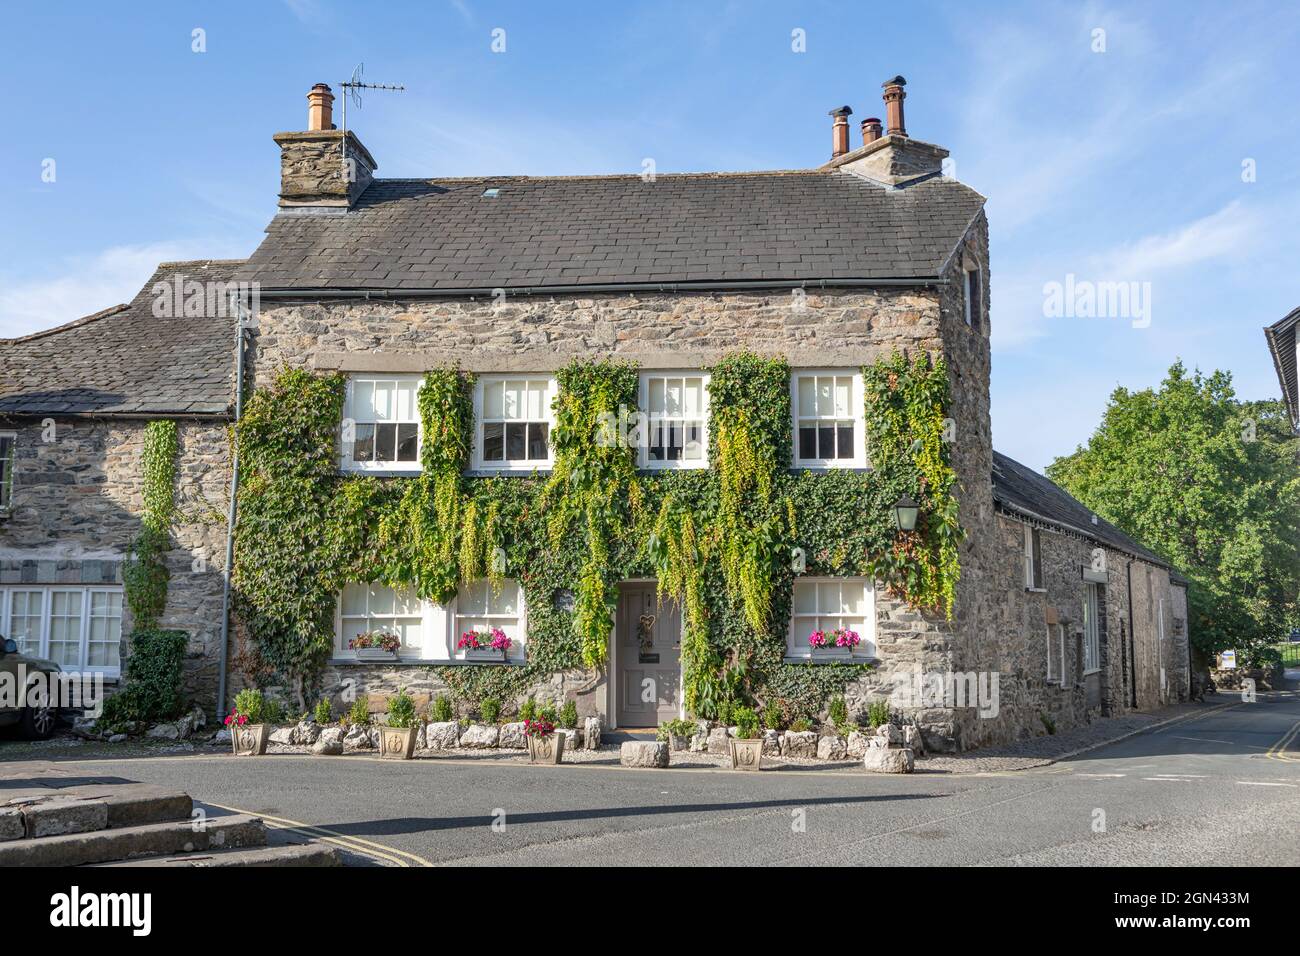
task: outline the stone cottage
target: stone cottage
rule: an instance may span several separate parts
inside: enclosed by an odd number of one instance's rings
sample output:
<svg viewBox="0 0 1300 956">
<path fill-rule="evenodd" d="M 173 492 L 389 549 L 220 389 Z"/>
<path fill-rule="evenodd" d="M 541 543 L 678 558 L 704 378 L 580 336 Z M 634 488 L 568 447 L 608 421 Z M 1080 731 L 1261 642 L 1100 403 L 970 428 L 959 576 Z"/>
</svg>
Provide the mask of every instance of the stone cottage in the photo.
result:
<svg viewBox="0 0 1300 956">
<path fill-rule="evenodd" d="M 1300 336 L 1296 333 L 1300 324 L 1300 308 L 1297 308 L 1273 325 L 1265 328 L 1265 335 L 1279 380 L 1282 396 L 1293 426 L 1300 430 L 1300 384 L 1297 377 L 1300 366 Z"/>
<path fill-rule="evenodd" d="M 140 430 L 151 417 L 176 420 L 180 435 L 166 624 L 192 634 L 187 690 L 205 707 L 224 710 L 243 681 L 287 680 L 282 661 L 312 658 L 297 695 L 451 694 L 465 708 L 487 693 L 503 698 L 507 712 L 527 695 L 573 700 L 612 727 L 649 727 L 729 693 L 792 716 L 821 716 L 836 695 L 855 713 L 886 700 L 939 750 L 981 746 L 1161 704 L 1188 692 L 1185 585 L 1170 566 L 1043 478 L 991 449 L 988 226 L 980 194 L 943 174 L 944 148 L 909 137 L 904 121 L 905 80 L 884 83 L 885 119 L 861 122 L 861 146 L 850 146 L 848 106 L 832 111 L 832 158 L 816 169 L 739 173 L 385 180 L 355 133 L 334 128 L 329 87 L 310 90 L 308 130 L 276 134 L 282 173 L 278 212 L 247 262 L 166 263 L 131 304 L 0 346 L 0 561 L 0 630 L 67 665 L 115 674 L 131 623 L 121 597 L 121 561 L 140 519 Z M 630 477 L 617 473 L 606 527 L 588 510 L 550 539 L 532 527 L 563 511 L 547 480 L 608 459 L 574 446 L 565 400 L 594 360 L 616 377 L 638 423 Z M 884 433 L 867 395 L 895 388 L 917 356 L 943 372 L 942 449 L 917 439 L 897 473 L 881 467 L 869 438 Z M 724 521 L 712 481 L 739 433 L 777 408 L 772 464 Z M 701 598 L 659 592 L 665 559 L 645 544 L 685 510 L 700 522 Z M 718 555 L 733 537 L 763 534 L 771 603 L 755 612 Z M 433 371 L 454 369 L 448 409 L 464 386 L 464 447 L 448 459 L 461 425 L 431 416 Z M 439 565 L 430 569 L 422 513 L 401 510 L 412 500 L 427 512 L 462 516 Z M 952 562 L 907 575 L 942 550 L 931 537 L 944 520 L 934 474 L 951 476 Z M 764 358 L 780 387 L 761 395 L 726 360 L 740 351 Z M 604 606 L 611 626 L 594 649 L 575 623 L 599 619 Z M 949 595 L 919 607 L 908 589 L 924 586 Z M 917 530 L 907 530 L 907 495 L 921 498 Z M 392 650 L 357 647 L 373 634 L 394 637 Z M 419 483 L 452 460 L 448 484 Z M 679 523 L 667 550 L 694 545 Z M 506 650 L 471 646 L 499 632 Z M 225 439 L 239 415 L 239 456 Z M 429 581 L 452 574 L 445 595 Z M 844 638 L 823 649 L 812 635 Z"/>
</svg>

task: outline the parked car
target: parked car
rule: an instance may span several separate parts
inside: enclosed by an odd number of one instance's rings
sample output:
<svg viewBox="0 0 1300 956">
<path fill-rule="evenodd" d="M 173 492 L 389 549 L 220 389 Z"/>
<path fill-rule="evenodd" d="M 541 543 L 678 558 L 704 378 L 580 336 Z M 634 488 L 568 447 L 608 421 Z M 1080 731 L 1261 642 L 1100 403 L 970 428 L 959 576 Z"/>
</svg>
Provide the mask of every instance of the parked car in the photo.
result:
<svg viewBox="0 0 1300 956">
<path fill-rule="evenodd" d="M 1290 631 L 1289 638 L 1290 643 L 1300 643 L 1300 628 L 1294 628 Z"/>
<path fill-rule="evenodd" d="M 31 739 L 46 740 L 54 733 L 58 718 L 57 702 L 52 702 L 47 698 L 40 706 L 27 706 L 25 689 L 19 701 L 0 699 L 0 728 L 18 725 L 23 735 Z M 56 674 L 61 670 L 57 663 L 20 652 L 15 641 L 0 636 L 0 672 L 12 675 L 6 683 L 11 687 L 17 687 L 20 672 L 30 687 L 32 675 L 37 673 Z"/>
</svg>

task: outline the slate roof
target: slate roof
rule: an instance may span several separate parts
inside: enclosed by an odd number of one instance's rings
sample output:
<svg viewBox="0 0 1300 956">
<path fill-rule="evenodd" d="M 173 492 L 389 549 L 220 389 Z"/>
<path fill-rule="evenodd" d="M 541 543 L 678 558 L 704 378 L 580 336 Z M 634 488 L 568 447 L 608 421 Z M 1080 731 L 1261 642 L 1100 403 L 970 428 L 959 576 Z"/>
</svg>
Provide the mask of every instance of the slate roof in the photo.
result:
<svg viewBox="0 0 1300 956">
<path fill-rule="evenodd" d="M 1296 308 L 1278 323 L 1264 329 L 1282 391 L 1283 399 L 1293 423 L 1300 425 L 1300 382 L 1298 376 L 1297 340 L 1300 335 L 1300 308 Z"/>
<path fill-rule="evenodd" d="M 113 307 L 55 328 L 14 339 L 0 339 L 0 415 L 223 415 L 232 407 L 234 395 L 234 319 L 221 316 L 162 318 L 153 316 L 153 285 L 180 277 L 200 282 L 227 281 L 242 261 L 197 260 L 162 264 L 130 303 Z"/>
<path fill-rule="evenodd" d="M 786 281 L 834 284 L 834 280 L 917 280 L 937 278 L 985 200 L 960 182 L 938 176 L 900 189 L 889 189 L 845 171 L 820 169 L 782 172 L 662 174 L 649 183 L 634 175 L 577 177 L 486 177 L 421 180 L 375 180 L 348 211 L 283 211 L 270 222 L 266 238 L 237 276 L 271 290 L 423 290 L 431 293 L 586 286 Z M 483 197 L 492 186 L 500 191 L 496 198 Z"/>
<path fill-rule="evenodd" d="M 993 494 L 995 502 L 1004 509 L 1078 533 L 1098 544 L 1117 550 L 1153 564 L 1173 570 L 1169 563 L 1093 512 L 1049 479 L 1003 454 L 994 451 Z"/>
</svg>

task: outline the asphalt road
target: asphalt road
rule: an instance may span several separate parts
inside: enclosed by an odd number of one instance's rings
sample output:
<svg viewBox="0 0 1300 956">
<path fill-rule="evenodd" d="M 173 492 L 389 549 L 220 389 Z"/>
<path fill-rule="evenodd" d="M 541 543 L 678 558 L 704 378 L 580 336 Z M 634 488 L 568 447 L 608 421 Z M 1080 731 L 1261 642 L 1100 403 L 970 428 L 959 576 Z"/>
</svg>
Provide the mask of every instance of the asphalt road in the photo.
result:
<svg viewBox="0 0 1300 956">
<path fill-rule="evenodd" d="M 457 864 L 601 865 L 714 864 L 896 864 L 1153 865 L 1300 864 L 1300 739 L 1269 755 L 1300 722 L 1300 693 L 1268 695 L 1145 733 L 1040 770 L 989 774 L 879 775 L 847 771 L 787 770 L 757 774 L 703 770 L 636 770 L 596 765 L 540 767 L 475 760 L 382 761 L 376 758 L 181 756 L 71 761 L 86 771 L 181 787 L 208 805 L 264 814 L 271 822 L 311 825 L 384 865 Z"/>
</svg>

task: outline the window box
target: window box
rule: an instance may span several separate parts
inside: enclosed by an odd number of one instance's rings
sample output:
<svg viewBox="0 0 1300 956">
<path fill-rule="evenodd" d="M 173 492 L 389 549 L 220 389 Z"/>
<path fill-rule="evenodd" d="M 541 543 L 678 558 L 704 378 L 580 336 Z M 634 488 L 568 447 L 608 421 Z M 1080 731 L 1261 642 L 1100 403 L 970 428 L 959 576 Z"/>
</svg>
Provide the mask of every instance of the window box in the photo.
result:
<svg viewBox="0 0 1300 956">
<path fill-rule="evenodd" d="M 354 651 L 357 661 L 367 661 L 371 662 L 378 661 L 394 662 L 399 660 L 399 653 L 395 650 L 386 650 L 382 648 L 372 647 L 374 648 L 359 648 Z"/>
<path fill-rule="evenodd" d="M 471 662 L 493 662 L 504 663 L 506 659 L 506 650 L 502 648 L 487 648 L 465 648 L 465 660 Z"/>
</svg>

